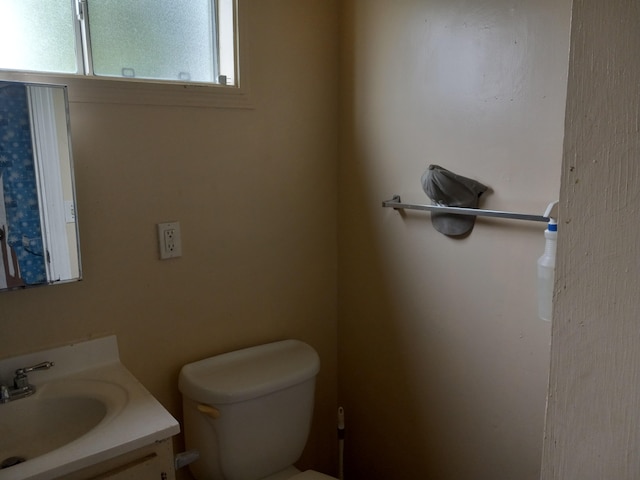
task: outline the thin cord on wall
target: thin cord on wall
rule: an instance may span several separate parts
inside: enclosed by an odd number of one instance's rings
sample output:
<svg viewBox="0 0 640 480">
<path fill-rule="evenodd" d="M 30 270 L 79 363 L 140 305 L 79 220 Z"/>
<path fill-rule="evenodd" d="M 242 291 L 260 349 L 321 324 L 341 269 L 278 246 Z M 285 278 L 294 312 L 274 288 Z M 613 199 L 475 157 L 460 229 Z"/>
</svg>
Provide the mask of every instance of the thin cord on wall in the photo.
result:
<svg viewBox="0 0 640 480">
<path fill-rule="evenodd" d="M 345 427 L 344 410 L 341 405 L 338 409 L 338 443 L 339 453 L 338 476 L 339 480 L 344 480 L 344 449 Z"/>
</svg>

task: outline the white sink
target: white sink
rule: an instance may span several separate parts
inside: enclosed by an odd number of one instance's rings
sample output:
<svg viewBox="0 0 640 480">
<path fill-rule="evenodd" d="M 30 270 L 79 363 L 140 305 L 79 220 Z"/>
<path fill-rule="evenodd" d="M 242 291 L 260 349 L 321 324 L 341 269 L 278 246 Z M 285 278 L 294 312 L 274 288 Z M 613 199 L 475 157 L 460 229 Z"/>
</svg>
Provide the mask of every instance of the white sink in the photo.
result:
<svg viewBox="0 0 640 480">
<path fill-rule="evenodd" d="M 87 380 L 61 380 L 44 384 L 34 395 L 2 405 L 0 412 L 0 462 L 13 463 L 6 460 L 13 458 L 18 462 L 34 458 L 67 444 L 79 438 L 100 424 L 103 420 L 111 418 L 125 406 L 128 393 L 121 387 L 112 383 Z"/>
<path fill-rule="evenodd" d="M 132 375 L 119 361 L 115 337 L 100 339 L 29 355 L 0 361 L 0 378 L 4 384 L 15 369 L 44 361 L 55 361 L 55 366 L 49 370 L 29 373 L 29 381 L 36 386 L 36 394 L 0 405 L 0 464 L 11 465 L 0 469 L 0 480 L 50 480 L 167 438 L 179 433 L 178 423 Z"/>
</svg>

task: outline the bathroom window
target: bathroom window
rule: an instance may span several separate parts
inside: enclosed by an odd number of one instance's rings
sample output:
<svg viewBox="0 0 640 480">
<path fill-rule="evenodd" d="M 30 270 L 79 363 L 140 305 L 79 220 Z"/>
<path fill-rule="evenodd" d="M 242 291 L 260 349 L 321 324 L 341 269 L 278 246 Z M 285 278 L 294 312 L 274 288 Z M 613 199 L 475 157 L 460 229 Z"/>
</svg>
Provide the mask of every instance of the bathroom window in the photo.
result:
<svg viewBox="0 0 640 480">
<path fill-rule="evenodd" d="M 5 46 L 0 50 L 0 70 L 61 74 L 194 84 L 237 86 L 236 0 L 0 0 L 0 44 Z"/>
</svg>

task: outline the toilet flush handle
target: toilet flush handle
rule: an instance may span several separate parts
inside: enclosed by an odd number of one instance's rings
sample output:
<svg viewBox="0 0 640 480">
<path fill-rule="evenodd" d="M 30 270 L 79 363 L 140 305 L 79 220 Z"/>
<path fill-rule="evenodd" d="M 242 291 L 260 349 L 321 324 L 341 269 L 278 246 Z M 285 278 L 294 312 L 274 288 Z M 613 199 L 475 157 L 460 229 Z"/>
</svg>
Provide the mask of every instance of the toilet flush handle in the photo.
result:
<svg viewBox="0 0 640 480">
<path fill-rule="evenodd" d="M 216 419 L 220 417 L 220 411 L 216 408 L 212 406 L 204 404 L 198 404 L 197 406 L 197 410 L 213 419 Z"/>
</svg>

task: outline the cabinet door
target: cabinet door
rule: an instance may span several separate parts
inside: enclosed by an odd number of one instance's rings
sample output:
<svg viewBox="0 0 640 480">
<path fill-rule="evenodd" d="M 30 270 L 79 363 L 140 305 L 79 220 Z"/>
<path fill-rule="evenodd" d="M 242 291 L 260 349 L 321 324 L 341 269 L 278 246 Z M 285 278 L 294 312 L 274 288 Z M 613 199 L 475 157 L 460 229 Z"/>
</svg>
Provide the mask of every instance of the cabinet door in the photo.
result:
<svg viewBox="0 0 640 480">
<path fill-rule="evenodd" d="M 151 454 L 118 467 L 93 477 L 90 480 L 139 480 L 143 479 L 148 480 L 169 480 L 169 473 L 158 456 Z"/>
<path fill-rule="evenodd" d="M 173 463 L 173 451 L 170 438 L 149 446 L 127 453 L 115 458 L 64 476 L 64 480 L 175 480 L 175 473 Z"/>
</svg>

